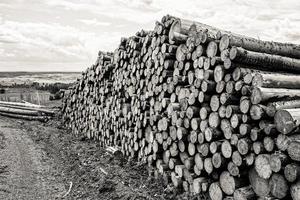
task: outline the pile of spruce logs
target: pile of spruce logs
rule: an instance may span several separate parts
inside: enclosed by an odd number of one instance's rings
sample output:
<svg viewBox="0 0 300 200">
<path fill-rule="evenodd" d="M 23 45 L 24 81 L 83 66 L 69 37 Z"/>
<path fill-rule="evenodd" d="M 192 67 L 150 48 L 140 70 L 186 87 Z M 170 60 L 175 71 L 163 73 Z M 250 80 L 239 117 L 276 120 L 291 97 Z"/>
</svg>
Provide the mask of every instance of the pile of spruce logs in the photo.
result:
<svg viewBox="0 0 300 200">
<path fill-rule="evenodd" d="M 148 163 L 150 175 L 163 177 L 165 183 L 190 194 L 206 195 L 207 199 L 217 200 L 226 199 L 246 200 L 259 199 L 300 199 L 300 45 L 264 41 L 221 30 L 201 23 L 166 16 L 156 23 L 153 31 L 141 31 L 128 38 L 122 38 L 119 47 L 112 53 L 100 52 L 96 63 L 84 72 L 82 77 L 77 83 L 68 97 L 64 100 L 63 117 L 66 124 L 75 135 L 88 137 L 99 141 L 101 145 L 119 147 L 125 156 L 136 159 L 140 162 Z"/>
</svg>

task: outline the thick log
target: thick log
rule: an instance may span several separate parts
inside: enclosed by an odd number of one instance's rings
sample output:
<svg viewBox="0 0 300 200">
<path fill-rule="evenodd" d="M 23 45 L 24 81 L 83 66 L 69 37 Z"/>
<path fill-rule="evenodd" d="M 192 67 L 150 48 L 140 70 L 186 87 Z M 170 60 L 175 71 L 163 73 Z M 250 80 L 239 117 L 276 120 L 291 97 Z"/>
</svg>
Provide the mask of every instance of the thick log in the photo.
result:
<svg viewBox="0 0 300 200">
<path fill-rule="evenodd" d="M 237 62 L 253 66 L 257 69 L 264 70 L 270 70 L 275 71 L 273 70 L 281 71 L 297 73 L 300 73 L 300 59 L 291 58 L 289 57 L 285 57 L 277 55 L 262 53 L 246 50 L 240 47 L 232 47 L 230 51 L 230 59 Z"/>
<path fill-rule="evenodd" d="M 212 163 L 215 169 L 225 168 L 224 167 L 225 162 L 226 164 L 225 158 L 219 153 L 214 153 L 212 157 Z"/>
<path fill-rule="evenodd" d="M 271 177 L 272 173 L 271 167 L 270 164 L 270 155 L 268 154 L 261 154 L 257 156 L 255 160 L 255 169 L 260 177 L 264 179 L 269 179 Z"/>
<path fill-rule="evenodd" d="M 252 81 L 252 86 L 258 87 L 273 88 L 281 88 L 296 89 L 300 89 L 300 76 L 298 75 L 291 74 L 275 73 L 267 73 L 261 72 L 263 73 L 256 73 L 253 78 Z"/>
<path fill-rule="evenodd" d="M 213 171 L 213 169 L 212 158 L 205 158 L 204 161 L 204 168 L 207 173 L 207 174 L 211 174 Z"/>
<path fill-rule="evenodd" d="M 276 128 L 279 132 L 284 134 L 288 134 L 294 131 L 299 126 L 300 122 L 300 109 L 284 109 L 286 110 L 281 110 L 277 111 L 274 117 Z"/>
<path fill-rule="evenodd" d="M 298 58 L 300 58 L 300 45 L 293 44 L 289 43 L 283 43 L 268 41 L 264 41 L 257 39 L 246 37 L 238 37 L 234 35 L 229 35 L 225 34 L 227 35 L 223 35 L 220 41 L 220 49 L 221 51 L 231 46 L 236 46 L 241 47 L 248 50 L 265 53 L 273 54 L 291 57 Z"/>
<path fill-rule="evenodd" d="M 277 173 L 278 172 L 287 164 L 288 160 L 288 159 L 287 155 L 282 152 L 278 152 L 280 151 L 273 153 L 270 158 L 270 166 L 272 171 Z"/>
<path fill-rule="evenodd" d="M 211 184 L 209 188 L 209 196 L 211 199 L 212 200 L 223 200 L 223 193 L 220 186 L 219 182 L 215 182 Z"/>
<path fill-rule="evenodd" d="M 284 169 L 284 174 L 286 179 L 290 182 L 295 182 L 298 178 L 299 180 L 300 174 L 300 168 L 299 164 L 295 163 L 291 163 L 291 164 L 286 165 Z"/>
<path fill-rule="evenodd" d="M 251 95 L 251 102 L 254 104 L 259 104 L 260 102 L 264 102 L 269 100 L 272 99 L 287 98 L 299 98 L 300 96 L 300 90 L 298 89 L 293 89 L 275 88 L 270 88 L 256 87 L 252 90 Z"/>
<path fill-rule="evenodd" d="M 276 111 L 284 109 L 289 109 L 300 108 L 300 100 L 290 100 L 286 101 L 277 101 L 269 103 L 268 102 L 266 113 L 267 111 L 268 116 L 273 117 L 274 117 L 275 113 L 276 113 Z"/>
<path fill-rule="evenodd" d="M 300 181 L 298 181 L 298 182 L 292 185 L 290 189 L 291 196 L 293 200 L 300 200 Z"/>
<path fill-rule="evenodd" d="M 235 190 L 233 195 L 234 199 L 235 200 L 255 200 L 256 198 L 255 192 L 253 191 L 252 186 L 244 186 L 246 187 L 242 187 Z"/>
<path fill-rule="evenodd" d="M 246 155 L 250 150 L 251 144 L 251 140 L 248 138 L 241 138 L 243 139 L 239 139 L 237 145 L 238 150 L 241 155 Z"/>
<path fill-rule="evenodd" d="M 193 29 L 199 32 L 203 32 L 202 37 L 205 37 L 206 34 L 206 38 L 202 38 L 202 42 L 206 42 L 208 37 L 209 38 L 214 39 L 219 39 L 221 36 L 221 32 L 216 28 L 202 23 L 181 19 L 177 19 L 172 25 L 169 32 L 169 40 L 170 44 L 172 44 L 180 42 L 184 42 L 187 40 L 187 36 L 189 33 L 191 29 Z"/>
<path fill-rule="evenodd" d="M 231 161 L 230 161 L 227 166 L 227 169 L 230 174 L 235 177 L 237 176 L 241 176 L 240 175 L 239 167 L 236 165 Z"/>
<path fill-rule="evenodd" d="M 270 189 L 272 196 L 276 197 L 277 198 L 281 199 L 287 196 L 288 191 L 289 187 L 286 180 L 285 179 L 281 174 L 273 174 L 270 179 L 269 186 L 270 184 Z"/>
<path fill-rule="evenodd" d="M 267 107 L 262 105 L 252 105 L 250 109 L 250 113 L 251 119 L 255 120 L 259 120 L 267 117 L 266 112 Z"/>
<path fill-rule="evenodd" d="M 264 179 L 259 176 L 255 169 L 250 169 L 249 174 L 249 180 L 252 187 L 257 196 L 263 196 L 261 197 L 267 196 L 270 192 L 270 188 L 269 181 L 268 179 Z"/>
<path fill-rule="evenodd" d="M 223 171 L 220 176 L 219 181 L 220 182 L 220 186 L 223 192 L 228 195 L 233 195 L 236 189 L 243 186 L 243 182 L 242 179 L 241 179 L 231 176 L 229 172 L 227 171 Z"/>
<path fill-rule="evenodd" d="M 286 151 L 288 148 L 288 146 L 292 143 L 290 142 L 296 141 L 300 142 L 300 135 L 298 134 L 293 135 L 289 136 L 283 134 L 279 134 L 277 138 L 276 139 L 276 145 L 278 149 L 282 151 Z"/>
<path fill-rule="evenodd" d="M 291 159 L 295 161 L 300 161 L 300 141 L 294 141 L 290 143 L 287 149 L 288 154 Z"/>
</svg>

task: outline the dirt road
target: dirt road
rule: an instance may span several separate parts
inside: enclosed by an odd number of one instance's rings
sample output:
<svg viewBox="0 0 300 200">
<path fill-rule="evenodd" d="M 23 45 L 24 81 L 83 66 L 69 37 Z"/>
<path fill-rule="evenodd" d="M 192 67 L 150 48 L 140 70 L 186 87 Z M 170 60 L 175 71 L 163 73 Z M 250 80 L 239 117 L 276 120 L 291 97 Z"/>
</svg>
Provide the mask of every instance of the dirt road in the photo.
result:
<svg viewBox="0 0 300 200">
<path fill-rule="evenodd" d="M 59 119 L 54 120 L 44 123 L 33 121 L 28 121 L 5 118 L 0 116 L 0 200 L 36 200 L 40 199 L 45 200 L 63 199 L 74 200 L 110 200 L 114 199 L 131 200 L 144 200 L 180 199 L 170 188 L 164 187 L 162 179 L 149 178 L 146 166 L 135 161 L 125 160 L 121 162 L 108 153 L 101 147 L 97 141 L 92 141 L 82 137 L 76 137 L 68 131 L 64 129 Z"/>
<path fill-rule="evenodd" d="M 35 143 L 31 139 L 26 133 L 25 131 L 20 129 L 22 122 L 6 118 L 0 117 L 0 193 L 0 199 L 14 200 L 17 199 L 27 200 L 46 199 L 55 199 L 63 195 L 65 188 L 63 184 L 54 176 L 56 172 L 50 159 L 46 156 L 44 151 Z"/>
</svg>

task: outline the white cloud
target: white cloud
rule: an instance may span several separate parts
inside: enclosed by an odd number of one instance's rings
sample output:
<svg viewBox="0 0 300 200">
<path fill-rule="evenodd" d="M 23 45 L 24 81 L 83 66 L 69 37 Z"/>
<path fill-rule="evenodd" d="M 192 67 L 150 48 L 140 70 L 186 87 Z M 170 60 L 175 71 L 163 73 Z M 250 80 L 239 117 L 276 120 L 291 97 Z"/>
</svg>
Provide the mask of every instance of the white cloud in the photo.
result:
<svg viewBox="0 0 300 200">
<path fill-rule="evenodd" d="M 102 0 L 98 0 L 100 1 L 94 0 L 80 1 L 75 2 L 70 0 L 47 0 L 48 5 L 53 6 L 65 8 L 67 10 L 79 11 L 83 11 L 93 13 L 99 16 L 104 16 L 115 19 L 121 19 L 126 20 L 137 23 L 148 23 L 157 19 L 156 12 L 156 8 L 150 7 L 145 7 L 145 3 L 142 3 L 136 0 L 132 1 L 108 0 L 110 1 Z"/>
<path fill-rule="evenodd" d="M 21 23 L 13 21 L 6 21 L 0 28 L 0 45 L 2 39 L 2 47 L 4 42 L 8 42 L 13 43 L 9 46 L 6 46 L 5 50 L 6 54 L 1 54 L 0 59 L 8 61 L 11 59 L 11 56 L 5 56 L 13 50 L 15 51 L 15 60 L 23 60 L 42 62 L 40 61 L 55 62 L 79 62 L 91 60 L 95 58 L 99 49 L 112 50 L 117 46 L 116 38 L 119 36 L 106 32 L 101 33 L 101 35 L 97 35 L 94 33 L 81 31 L 73 27 L 65 26 L 58 24 L 30 23 Z"/>
<path fill-rule="evenodd" d="M 102 22 L 98 20 L 95 18 L 91 19 L 80 19 L 79 21 L 87 25 L 103 26 L 108 26 L 112 24 L 108 22 Z"/>
<path fill-rule="evenodd" d="M 287 42 L 300 43 L 300 0 L 249 0 L 245 1 L 231 0 L 217 0 L 207 1 L 191 0 L 187 1 L 177 0 L 38 0 L 2 0 L 0 4 L 0 50 L 0 61 L 10 63 L 9 66 L 18 66 L 18 70 L 22 63 L 31 70 L 34 62 L 39 63 L 49 63 L 40 65 L 45 68 L 54 65 L 62 67 L 56 63 L 67 63 L 69 68 L 83 69 L 94 63 L 98 50 L 112 51 L 117 47 L 121 37 L 129 36 L 141 29 L 150 29 L 154 27 L 154 22 L 161 19 L 163 15 L 168 14 L 201 22 L 223 29 L 261 39 Z M 18 63 L 13 65 L 12 60 Z M 63 66 L 62 70 L 67 70 Z"/>
</svg>

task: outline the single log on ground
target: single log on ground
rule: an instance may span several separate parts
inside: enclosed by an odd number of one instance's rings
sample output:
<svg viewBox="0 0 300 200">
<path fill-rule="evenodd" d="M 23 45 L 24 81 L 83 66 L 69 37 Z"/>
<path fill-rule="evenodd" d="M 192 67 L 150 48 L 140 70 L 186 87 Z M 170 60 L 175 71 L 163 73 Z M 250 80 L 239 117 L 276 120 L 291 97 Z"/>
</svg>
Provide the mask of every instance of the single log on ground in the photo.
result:
<svg viewBox="0 0 300 200">
<path fill-rule="evenodd" d="M 47 109 L 42 107 L 41 108 L 37 107 L 29 107 L 17 105 L 1 104 L 0 102 L 0 106 L 2 107 L 11 108 L 18 109 L 27 110 L 34 111 L 38 111 L 42 113 L 48 114 L 49 115 L 53 115 L 55 114 L 55 110 L 51 109 Z"/>
<path fill-rule="evenodd" d="M 32 110 L 25 110 L 21 108 L 14 108 L 4 107 L 0 106 L 0 112 L 15 114 L 24 115 L 35 116 L 39 116 L 43 115 L 43 113 L 38 111 Z"/>
<path fill-rule="evenodd" d="M 4 116 L 9 117 L 20 119 L 31 120 L 35 120 L 44 122 L 45 121 L 48 119 L 49 119 L 49 117 L 43 116 L 31 116 L 27 115 L 17 114 L 10 113 L 0 112 L 0 115 Z"/>
</svg>

